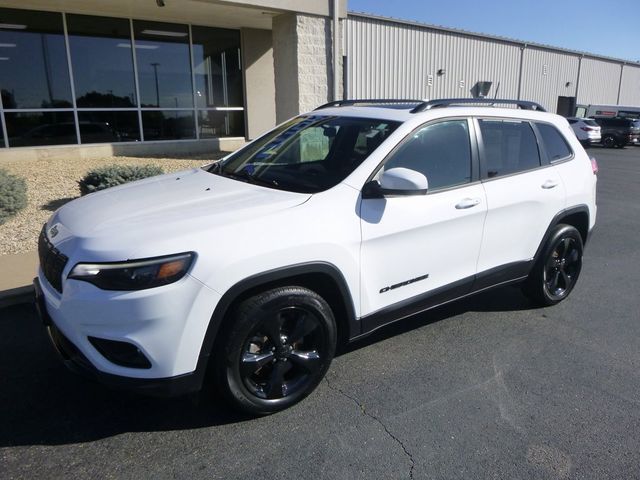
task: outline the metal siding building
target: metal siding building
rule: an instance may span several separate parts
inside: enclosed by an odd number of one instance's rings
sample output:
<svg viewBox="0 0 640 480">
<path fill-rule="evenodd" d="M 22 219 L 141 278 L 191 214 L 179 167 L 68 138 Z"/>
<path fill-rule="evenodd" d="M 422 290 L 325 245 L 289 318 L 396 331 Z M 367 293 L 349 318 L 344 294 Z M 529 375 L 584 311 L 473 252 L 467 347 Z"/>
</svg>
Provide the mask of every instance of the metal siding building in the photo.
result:
<svg viewBox="0 0 640 480">
<path fill-rule="evenodd" d="M 621 86 L 621 91 L 619 103 L 623 105 L 640 105 L 640 68 L 635 66 L 625 65 L 623 70 L 623 74 Z"/>
<path fill-rule="evenodd" d="M 576 82 L 579 66 L 579 58 L 571 55 L 538 48 L 524 48 L 523 53 L 523 61 L 521 98 L 538 102 L 551 112 L 556 110 L 558 96 L 569 97 L 576 97 Z"/>
<path fill-rule="evenodd" d="M 622 63 L 608 61 L 589 58 L 583 58 L 580 75 L 580 82 L 578 96 L 579 103 L 588 104 L 617 104 L 621 75 Z"/>
<path fill-rule="evenodd" d="M 617 104 L 640 105 L 640 64 L 498 37 L 472 33 L 412 22 L 357 13 L 349 13 L 345 26 L 345 98 L 419 98 L 474 97 L 476 82 L 492 81 L 489 97 L 526 99 L 540 103 L 549 111 L 556 112 L 561 103 L 578 104 Z"/>
</svg>

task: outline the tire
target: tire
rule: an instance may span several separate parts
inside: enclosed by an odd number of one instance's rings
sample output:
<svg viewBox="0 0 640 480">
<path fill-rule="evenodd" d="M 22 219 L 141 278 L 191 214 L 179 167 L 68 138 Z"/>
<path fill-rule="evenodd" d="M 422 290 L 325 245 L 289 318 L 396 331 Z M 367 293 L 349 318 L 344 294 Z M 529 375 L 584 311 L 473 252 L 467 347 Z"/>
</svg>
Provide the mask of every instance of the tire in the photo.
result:
<svg viewBox="0 0 640 480">
<path fill-rule="evenodd" d="M 573 289 L 581 272 L 583 251 L 583 243 L 581 235 L 575 227 L 561 223 L 554 228 L 541 253 L 523 286 L 523 292 L 536 303 L 542 306 L 548 306 L 556 304 L 567 298 Z"/>
<path fill-rule="evenodd" d="M 612 135 L 607 135 L 603 136 L 601 141 L 603 146 L 607 148 L 611 148 L 615 147 L 618 143 L 614 136 Z"/>
<path fill-rule="evenodd" d="M 228 328 L 224 331 L 220 350 L 213 360 L 217 386 L 222 392 L 232 407 L 253 415 L 267 415 L 287 408 L 300 401 L 313 391 L 325 375 L 335 354 L 337 335 L 335 320 L 331 309 L 323 298 L 307 288 L 292 286 L 272 289 L 258 294 L 243 301 L 226 321 Z"/>
</svg>

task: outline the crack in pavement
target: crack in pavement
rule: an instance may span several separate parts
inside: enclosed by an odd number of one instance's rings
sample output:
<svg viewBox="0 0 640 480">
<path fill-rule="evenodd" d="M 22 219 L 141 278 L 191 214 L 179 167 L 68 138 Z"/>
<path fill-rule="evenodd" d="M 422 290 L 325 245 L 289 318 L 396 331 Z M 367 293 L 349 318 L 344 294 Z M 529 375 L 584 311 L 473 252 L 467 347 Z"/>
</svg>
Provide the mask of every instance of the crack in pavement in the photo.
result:
<svg viewBox="0 0 640 480">
<path fill-rule="evenodd" d="M 350 395 L 330 382 L 326 375 L 324 379 L 329 389 L 336 392 L 355 403 L 358 407 L 363 415 L 372 419 L 382 427 L 388 436 L 392 439 L 399 445 L 410 462 L 409 478 L 413 479 L 414 470 L 415 466 L 415 462 L 412 455 L 401 440 L 391 432 L 385 424 L 376 416 L 368 412 L 363 404 L 356 398 Z"/>
</svg>

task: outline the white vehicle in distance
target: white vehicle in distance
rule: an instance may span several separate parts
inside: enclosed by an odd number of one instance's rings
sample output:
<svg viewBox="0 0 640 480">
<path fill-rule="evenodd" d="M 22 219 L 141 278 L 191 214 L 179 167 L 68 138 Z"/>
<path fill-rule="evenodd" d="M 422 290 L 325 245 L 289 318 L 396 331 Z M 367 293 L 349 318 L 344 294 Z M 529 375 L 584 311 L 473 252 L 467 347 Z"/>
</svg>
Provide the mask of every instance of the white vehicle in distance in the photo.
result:
<svg viewBox="0 0 640 480">
<path fill-rule="evenodd" d="M 572 117 L 567 119 L 578 139 L 582 144 L 583 146 L 587 147 L 593 144 L 601 143 L 601 128 L 595 120 L 587 118 L 582 118 Z"/>
<path fill-rule="evenodd" d="M 518 283 L 538 305 L 553 305 L 567 298 L 579 278 L 584 247 L 596 219 L 596 164 L 588 157 L 564 118 L 546 112 L 536 103 L 510 100 L 453 99 L 428 101 L 356 100 L 334 102 L 288 121 L 215 164 L 198 169 L 158 176 L 91 194 L 66 204 L 55 212 L 43 228 L 39 242 L 40 268 L 35 282 L 38 310 L 66 364 L 109 384 L 162 395 L 198 391 L 207 380 L 237 408 L 255 414 L 267 414 L 289 407 L 311 393 L 326 373 L 339 343 L 354 341 L 394 321 L 498 285 Z M 476 106 L 485 103 L 518 105 L 520 109 Z"/>
<path fill-rule="evenodd" d="M 578 105 L 576 108 L 575 117 L 582 118 L 605 117 L 639 118 L 640 118 L 640 106 L 610 105 L 603 104 L 599 105 L 594 104 L 590 105 Z"/>
</svg>

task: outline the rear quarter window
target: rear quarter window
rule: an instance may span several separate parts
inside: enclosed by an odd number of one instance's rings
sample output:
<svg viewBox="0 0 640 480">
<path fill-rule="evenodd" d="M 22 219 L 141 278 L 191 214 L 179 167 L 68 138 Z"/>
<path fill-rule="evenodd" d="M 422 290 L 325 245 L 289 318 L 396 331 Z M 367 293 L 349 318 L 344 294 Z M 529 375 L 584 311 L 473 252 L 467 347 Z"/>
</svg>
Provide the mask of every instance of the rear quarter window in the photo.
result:
<svg viewBox="0 0 640 480">
<path fill-rule="evenodd" d="M 572 155 L 572 151 L 564 137 L 557 129 L 555 126 L 549 124 L 537 123 L 536 125 L 541 136 L 543 144 L 550 161 L 552 162 L 562 160 L 568 158 Z"/>
</svg>

